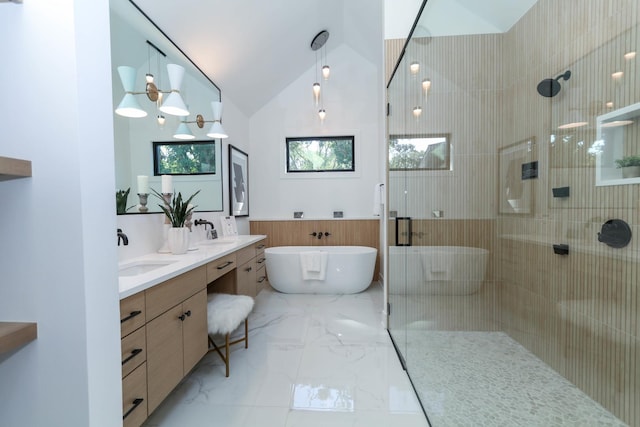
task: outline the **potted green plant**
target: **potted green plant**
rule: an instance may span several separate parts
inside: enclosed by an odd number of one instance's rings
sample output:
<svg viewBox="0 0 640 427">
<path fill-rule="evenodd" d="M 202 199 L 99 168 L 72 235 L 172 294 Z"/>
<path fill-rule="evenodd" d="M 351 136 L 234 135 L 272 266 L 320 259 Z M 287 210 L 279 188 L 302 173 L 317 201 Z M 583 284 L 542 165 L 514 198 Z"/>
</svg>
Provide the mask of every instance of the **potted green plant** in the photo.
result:
<svg viewBox="0 0 640 427">
<path fill-rule="evenodd" d="M 623 178 L 627 178 L 640 177 L 640 155 L 630 155 L 628 156 L 624 156 L 623 158 L 615 160 L 617 167 L 618 168 L 622 169 Z"/>
<path fill-rule="evenodd" d="M 185 227 L 185 223 L 195 208 L 196 207 L 189 204 L 200 191 L 197 191 L 187 199 L 185 201 L 180 192 L 173 194 L 172 199 L 167 202 L 163 196 L 154 189 L 151 189 L 156 196 L 165 203 L 158 205 L 165 214 L 171 225 L 168 235 L 169 248 L 173 254 L 182 254 L 187 252 L 189 244 L 189 229 Z"/>
<path fill-rule="evenodd" d="M 127 213 L 125 212 L 133 207 L 134 206 L 131 206 L 127 208 L 127 201 L 130 190 L 130 188 L 125 189 L 127 190 L 117 190 L 116 193 L 116 204 L 117 214 L 122 214 Z"/>
</svg>

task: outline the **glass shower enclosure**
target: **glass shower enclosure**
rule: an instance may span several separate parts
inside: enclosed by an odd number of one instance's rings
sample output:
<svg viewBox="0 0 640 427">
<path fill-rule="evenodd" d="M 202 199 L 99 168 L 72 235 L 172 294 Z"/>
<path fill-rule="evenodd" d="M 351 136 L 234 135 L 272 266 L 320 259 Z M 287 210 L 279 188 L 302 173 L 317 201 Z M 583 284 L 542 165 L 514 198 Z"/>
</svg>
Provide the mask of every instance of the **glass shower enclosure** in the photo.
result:
<svg viewBox="0 0 640 427">
<path fill-rule="evenodd" d="M 496 0 L 467 1 L 425 0 L 408 40 L 387 40 L 387 52 L 400 51 L 393 73 L 388 84 L 388 191 L 387 216 L 389 332 L 432 425 L 553 425 L 569 421 L 583 425 L 640 425 L 639 276 L 640 243 L 640 173 L 630 167 L 640 160 L 640 78 L 638 63 L 640 5 L 624 0 L 529 0 L 510 8 Z"/>
</svg>

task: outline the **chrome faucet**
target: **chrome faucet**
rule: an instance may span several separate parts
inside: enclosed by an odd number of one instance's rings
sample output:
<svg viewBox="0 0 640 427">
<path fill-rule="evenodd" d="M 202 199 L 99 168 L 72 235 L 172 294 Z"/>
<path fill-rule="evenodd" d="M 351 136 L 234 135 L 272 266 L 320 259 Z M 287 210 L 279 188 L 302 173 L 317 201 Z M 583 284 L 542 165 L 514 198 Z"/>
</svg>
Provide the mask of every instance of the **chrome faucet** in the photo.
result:
<svg viewBox="0 0 640 427">
<path fill-rule="evenodd" d="M 120 246 L 121 240 L 124 246 L 129 244 L 127 235 L 123 233 L 122 229 L 118 228 L 117 231 L 118 242 L 118 246 Z"/>
</svg>

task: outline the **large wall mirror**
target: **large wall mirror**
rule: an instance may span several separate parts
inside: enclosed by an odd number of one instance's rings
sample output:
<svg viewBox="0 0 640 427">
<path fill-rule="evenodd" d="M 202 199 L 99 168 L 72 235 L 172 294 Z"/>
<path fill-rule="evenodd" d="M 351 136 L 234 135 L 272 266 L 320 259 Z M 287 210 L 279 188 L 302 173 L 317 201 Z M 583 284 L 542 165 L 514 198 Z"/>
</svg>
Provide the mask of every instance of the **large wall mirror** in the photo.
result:
<svg viewBox="0 0 640 427">
<path fill-rule="evenodd" d="M 154 143 L 171 148 L 174 143 L 176 152 L 188 156 L 198 149 L 189 150 L 188 144 L 205 141 L 208 147 L 206 169 L 172 174 L 173 189 L 187 197 L 200 190 L 193 202 L 197 211 L 223 211 L 222 157 L 221 140 L 206 137 L 210 125 L 205 123 L 201 128 L 195 122 L 198 114 L 206 121 L 211 121 L 213 117 L 211 101 L 220 101 L 220 89 L 202 73 L 137 7 L 131 0 L 110 0 L 113 103 L 114 108 L 119 105 L 125 94 L 118 67 L 129 66 L 135 68 L 135 81 L 134 92 L 145 92 L 147 72 L 153 75 L 154 83 L 160 91 L 170 91 L 170 83 L 167 64 L 177 64 L 184 67 L 185 71 L 180 88 L 180 93 L 190 112 L 189 116 L 181 117 L 162 113 L 158 108 L 158 103 L 150 100 L 146 94 L 138 94 L 133 97 L 146 113 L 146 117 L 134 118 L 124 117 L 114 113 L 116 190 L 130 189 L 126 213 L 140 213 L 138 206 L 138 176 L 148 176 L 148 187 L 161 192 L 161 179 L 154 164 Z M 183 131 L 186 125 L 194 137 L 193 141 L 175 138 L 179 125 Z M 150 194 L 147 206 L 149 212 L 158 213 L 160 200 Z M 165 117 L 162 125 L 158 119 L 159 114 Z"/>
</svg>

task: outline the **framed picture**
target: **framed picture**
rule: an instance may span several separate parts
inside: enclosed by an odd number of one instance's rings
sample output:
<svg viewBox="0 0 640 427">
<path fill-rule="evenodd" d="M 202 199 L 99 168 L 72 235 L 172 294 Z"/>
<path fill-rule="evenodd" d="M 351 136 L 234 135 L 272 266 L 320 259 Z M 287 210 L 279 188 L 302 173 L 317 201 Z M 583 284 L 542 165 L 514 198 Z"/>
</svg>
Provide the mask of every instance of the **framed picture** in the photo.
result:
<svg viewBox="0 0 640 427">
<path fill-rule="evenodd" d="M 248 176 L 248 154 L 229 144 L 229 179 L 230 215 L 237 216 L 249 216 L 249 199 L 248 191 L 249 187 Z"/>
<path fill-rule="evenodd" d="M 500 149 L 498 153 L 499 163 L 499 174 L 498 203 L 499 213 L 504 214 L 529 214 L 533 212 L 532 183 L 532 179 L 537 178 L 538 168 L 535 138 L 531 138 L 524 140 Z"/>
</svg>

